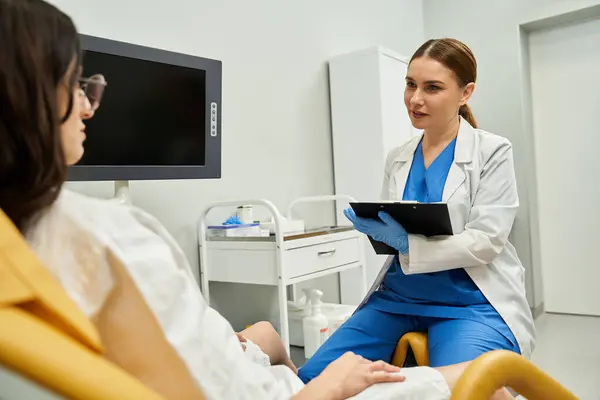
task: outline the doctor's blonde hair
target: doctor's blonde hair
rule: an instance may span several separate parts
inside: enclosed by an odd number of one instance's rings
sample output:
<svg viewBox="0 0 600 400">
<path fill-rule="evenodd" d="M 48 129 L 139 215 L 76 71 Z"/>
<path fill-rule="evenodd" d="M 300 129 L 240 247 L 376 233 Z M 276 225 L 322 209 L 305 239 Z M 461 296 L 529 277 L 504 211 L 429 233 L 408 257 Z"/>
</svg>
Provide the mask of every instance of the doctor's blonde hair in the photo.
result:
<svg viewBox="0 0 600 400">
<path fill-rule="evenodd" d="M 430 39 L 418 48 L 409 62 L 421 57 L 428 57 L 439 62 L 454 72 L 460 87 L 463 87 L 470 83 L 475 83 L 477 75 L 477 63 L 474 55 L 469 47 L 457 39 L 450 38 Z M 478 128 L 477 122 L 469 106 L 466 104 L 459 107 L 459 115 L 463 117 L 473 128 Z"/>
</svg>

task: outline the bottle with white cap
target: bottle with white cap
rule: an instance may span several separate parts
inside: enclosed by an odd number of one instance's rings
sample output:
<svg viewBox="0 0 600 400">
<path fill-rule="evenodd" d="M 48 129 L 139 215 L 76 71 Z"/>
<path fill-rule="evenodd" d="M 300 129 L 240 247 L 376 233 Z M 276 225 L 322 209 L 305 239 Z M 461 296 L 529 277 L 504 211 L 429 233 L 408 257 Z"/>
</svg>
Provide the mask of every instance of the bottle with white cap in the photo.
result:
<svg viewBox="0 0 600 400">
<path fill-rule="evenodd" d="M 327 340 L 329 333 L 328 318 L 322 313 L 322 302 L 321 298 L 323 294 L 320 290 L 314 289 L 304 289 L 306 296 L 310 303 L 311 310 L 310 315 L 303 317 L 303 324 L 304 348 L 305 358 L 309 358 L 312 357 L 319 347 Z"/>
</svg>

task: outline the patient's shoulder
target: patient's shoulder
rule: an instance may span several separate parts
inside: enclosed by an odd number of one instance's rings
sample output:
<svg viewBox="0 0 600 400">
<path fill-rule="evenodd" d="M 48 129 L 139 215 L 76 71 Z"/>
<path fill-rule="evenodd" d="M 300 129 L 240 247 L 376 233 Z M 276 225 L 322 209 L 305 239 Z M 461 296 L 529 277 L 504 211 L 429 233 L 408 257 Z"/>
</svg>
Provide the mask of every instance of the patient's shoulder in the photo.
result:
<svg viewBox="0 0 600 400">
<path fill-rule="evenodd" d="M 95 236 L 100 240 L 110 237 L 123 235 L 123 231 L 135 230 L 139 224 L 136 215 L 143 215 L 148 218 L 153 218 L 142 211 L 127 205 L 124 205 L 108 200 L 91 197 L 75 192 L 68 190 L 63 190 L 53 207 L 52 212 L 59 216 L 72 221 L 82 230 L 90 233 Z"/>
<path fill-rule="evenodd" d="M 178 270 L 193 278 L 193 272 L 183 251 L 167 230 L 154 216 L 134 206 L 118 204 L 110 200 L 94 198 L 70 191 L 64 190 L 55 205 L 55 212 L 66 220 L 70 220 L 73 227 L 73 232 L 90 237 L 92 241 L 106 248 L 116 255 L 127 267 L 134 278 L 149 278 L 149 268 L 160 265 L 163 273 Z"/>
<path fill-rule="evenodd" d="M 38 252 L 51 252 L 57 256 L 65 256 L 64 249 L 72 249 L 77 251 L 69 251 L 69 253 L 94 254 L 101 253 L 103 232 L 107 231 L 112 221 L 118 220 L 119 216 L 112 212 L 99 201 L 64 189 L 55 202 L 41 213 L 26 230 L 25 236 L 30 245 Z"/>
<path fill-rule="evenodd" d="M 137 244 L 141 245 L 149 240 L 164 241 L 171 245 L 171 238 L 161 223 L 154 217 L 141 209 L 128 205 L 119 204 L 110 200 L 96 198 L 64 189 L 49 211 L 45 213 L 40 222 L 51 225 L 64 224 L 70 227 L 69 232 L 61 232 L 70 236 L 77 236 L 82 235 L 111 248 L 116 251 L 123 250 Z"/>
<path fill-rule="evenodd" d="M 164 226 L 153 216 L 147 212 L 134 206 L 121 204 L 108 200 L 95 198 L 71 191 L 65 190 L 61 195 L 56 205 L 59 213 L 63 214 L 74 221 L 80 229 L 95 237 L 98 241 L 111 246 L 115 252 L 124 257 L 128 256 L 127 252 L 137 252 L 141 247 L 152 248 L 162 247 L 169 251 L 176 258 L 178 263 L 184 261 L 179 259 L 183 254 L 179 246 Z"/>
<path fill-rule="evenodd" d="M 107 242 L 103 237 L 108 221 L 114 219 L 105 217 L 111 214 L 94 205 L 93 199 L 63 190 L 56 201 L 39 215 L 25 233 L 25 237 L 31 248 L 42 262 L 53 274 L 69 294 L 88 316 L 93 316 L 102 305 L 107 295 L 114 285 L 112 271 L 107 261 Z M 96 222 L 100 229 L 91 229 Z"/>
</svg>

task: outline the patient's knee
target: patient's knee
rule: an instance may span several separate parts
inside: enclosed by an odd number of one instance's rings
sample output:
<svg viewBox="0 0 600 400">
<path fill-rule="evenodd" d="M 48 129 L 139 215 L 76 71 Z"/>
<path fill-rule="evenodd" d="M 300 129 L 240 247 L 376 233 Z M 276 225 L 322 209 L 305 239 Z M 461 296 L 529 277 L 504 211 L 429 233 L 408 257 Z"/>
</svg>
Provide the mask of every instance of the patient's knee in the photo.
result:
<svg viewBox="0 0 600 400">
<path fill-rule="evenodd" d="M 279 337 L 279 335 L 271 323 L 267 321 L 261 321 L 256 323 L 251 327 L 255 329 L 263 335 L 274 336 Z"/>
</svg>

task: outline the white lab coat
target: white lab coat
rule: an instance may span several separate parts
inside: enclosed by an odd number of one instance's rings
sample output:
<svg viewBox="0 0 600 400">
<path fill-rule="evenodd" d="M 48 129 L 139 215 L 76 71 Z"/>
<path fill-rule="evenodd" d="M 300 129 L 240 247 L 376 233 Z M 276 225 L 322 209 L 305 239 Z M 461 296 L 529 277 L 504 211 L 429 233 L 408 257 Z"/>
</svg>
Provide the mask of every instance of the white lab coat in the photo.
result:
<svg viewBox="0 0 600 400">
<path fill-rule="evenodd" d="M 442 201 L 448 203 L 454 236 L 426 238 L 420 235 L 409 235 L 409 253 L 404 256 L 400 254 L 400 265 L 405 274 L 429 273 L 463 267 L 478 287 L 503 318 L 516 338 L 523 356 L 530 357 L 535 344 L 535 329 L 531 312 L 525 295 L 524 270 L 513 246 L 508 239 L 519 205 L 513 161 L 512 145 L 507 139 L 472 127 L 467 121 L 461 118 L 455 149 L 455 156 L 449 172 L 443 192 Z M 390 152 L 386 162 L 382 196 L 384 200 L 401 200 L 416 149 L 421 139 L 420 135 Z M 391 256 L 382 268 L 363 303 L 379 288 L 393 260 Z"/>
<path fill-rule="evenodd" d="M 32 249 L 63 286 L 70 296 L 89 317 L 93 317 L 100 309 L 114 284 L 108 254 L 118 258 L 125 267 L 156 317 L 168 340 L 183 360 L 208 400 L 236 399 L 253 399 L 279 400 L 288 399 L 304 387 L 299 378 L 287 367 L 258 365 L 253 359 L 263 359 L 244 352 L 233 329 L 226 319 L 207 305 L 194 278 L 188 262 L 180 247 L 156 219 L 139 209 L 120 205 L 63 190 L 57 200 L 26 233 L 26 238 Z M 416 368 L 404 372 L 408 382 L 373 387 L 359 395 L 357 399 L 417 399 L 448 400 L 449 391 L 442 375 L 432 368 Z"/>
</svg>

